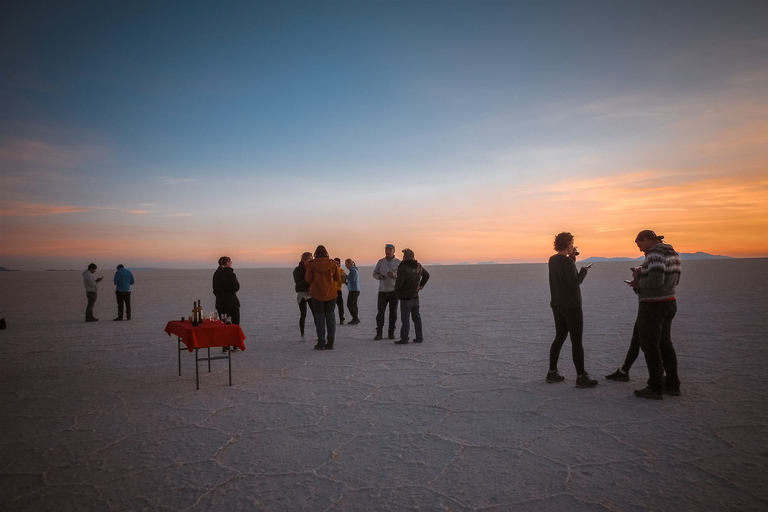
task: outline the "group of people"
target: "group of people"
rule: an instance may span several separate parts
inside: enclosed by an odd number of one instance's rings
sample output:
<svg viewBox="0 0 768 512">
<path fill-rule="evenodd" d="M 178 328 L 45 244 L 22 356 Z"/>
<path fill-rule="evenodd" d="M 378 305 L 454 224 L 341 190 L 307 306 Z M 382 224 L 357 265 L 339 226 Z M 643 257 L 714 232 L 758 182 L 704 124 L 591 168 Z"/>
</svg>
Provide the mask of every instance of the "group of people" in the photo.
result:
<svg viewBox="0 0 768 512">
<path fill-rule="evenodd" d="M 632 270 L 633 279 L 626 281 L 638 296 L 639 306 L 630 344 L 623 366 L 605 378 L 616 381 L 629 381 L 629 371 L 642 348 L 647 364 L 649 377 L 647 386 L 634 392 L 639 398 L 662 399 L 664 394 L 679 396 L 680 392 L 676 353 L 671 340 L 671 324 L 677 310 L 675 291 L 681 275 L 681 261 L 678 253 L 652 230 L 642 230 L 634 241 L 645 256 L 643 263 Z M 316 350 L 333 350 L 336 337 L 335 311 L 338 310 L 340 324 L 344 323 L 343 283 L 348 287 L 347 306 L 351 319 L 349 324 L 360 324 L 358 302 L 360 292 L 359 272 L 353 259 L 345 259 L 346 273 L 341 267 L 340 258 L 331 259 L 325 246 L 318 245 L 314 253 L 304 252 L 293 273 L 300 314 L 299 325 L 302 342 L 306 341 L 305 324 L 308 307 L 313 316 L 317 337 Z M 576 369 L 576 388 L 591 388 L 599 384 L 585 371 L 583 340 L 583 316 L 580 286 L 592 265 L 586 265 L 577 271 L 575 262 L 579 252 L 574 245 L 574 236 L 566 231 L 555 236 L 554 247 L 556 252 L 548 261 L 551 302 L 555 325 L 555 337 L 549 350 L 549 368 L 545 380 L 551 384 L 566 380 L 558 371 L 559 354 L 566 339 L 570 334 L 573 362 Z M 374 340 L 382 340 L 388 307 L 387 337 L 391 340 L 395 339 L 398 305 L 401 313 L 400 337 L 395 344 L 407 344 L 410 340 L 410 324 L 412 319 L 415 332 L 414 343 L 421 343 L 424 339 L 420 312 L 419 295 L 431 275 L 415 258 L 414 250 L 402 249 L 403 259 L 395 258 L 395 245 L 385 244 L 383 257 L 375 265 L 372 275 L 378 282 L 376 329 Z M 221 315 L 228 315 L 234 325 L 240 325 L 240 303 L 236 295 L 240 286 L 232 266 L 232 259 L 222 255 L 212 280 L 216 311 Z M 115 321 L 131 319 L 130 286 L 134 284 L 133 274 L 121 264 L 114 275 L 118 312 Z M 101 277 L 93 278 L 97 266 L 92 262 L 83 274 L 87 297 L 86 322 L 94 322 L 93 310 Z"/>
<path fill-rule="evenodd" d="M 671 245 L 663 242 L 664 237 L 651 230 L 642 230 L 636 237 L 635 242 L 640 251 L 645 254 L 645 259 L 639 267 L 632 268 L 633 279 L 626 281 L 638 296 L 639 305 L 629 349 L 623 365 L 614 373 L 607 375 L 606 379 L 617 381 L 629 381 L 629 371 L 642 348 L 647 364 L 649 377 L 646 388 L 633 391 L 637 397 L 661 400 L 663 395 L 680 396 L 680 383 L 677 370 L 677 357 L 671 338 L 671 324 L 677 310 L 675 291 L 681 275 L 681 258 Z M 548 383 L 562 382 L 565 378 L 558 372 L 558 362 L 560 351 L 566 338 L 570 335 L 573 362 L 577 373 L 576 388 L 594 388 L 598 383 L 585 370 L 584 365 L 582 300 L 580 286 L 586 276 L 591 264 L 576 270 L 575 260 L 579 253 L 571 233 L 563 232 L 555 236 L 554 247 L 556 253 L 549 260 L 549 279 L 552 309 L 555 323 L 555 337 L 550 347 L 549 369 L 545 379 Z"/>
<path fill-rule="evenodd" d="M 352 318 L 349 324 L 360 324 L 358 302 L 360 292 L 359 273 L 354 261 L 348 258 L 344 262 L 348 272 L 343 271 L 340 258 L 330 259 L 327 249 L 320 244 L 313 253 L 305 252 L 293 273 L 300 313 L 299 324 L 301 341 L 306 341 L 305 322 L 308 306 L 313 315 L 317 337 L 316 350 L 333 350 L 336 336 L 335 310 L 338 309 L 339 324 L 344 324 L 344 310 L 341 286 L 345 283 L 348 289 L 347 307 Z M 394 343 L 407 344 L 410 340 L 410 321 L 413 320 L 415 331 L 414 342 L 423 342 L 423 335 L 418 293 L 424 286 L 429 278 L 429 273 L 415 258 L 414 252 L 410 249 L 403 249 L 403 262 L 395 257 L 395 245 L 385 244 L 385 255 L 374 268 L 373 277 L 379 281 L 379 285 L 375 340 L 381 340 L 387 306 L 389 309 L 389 338 L 394 340 L 398 303 L 401 311 L 401 322 L 400 339 Z"/>
<path fill-rule="evenodd" d="M 118 316 L 112 320 L 117 321 L 122 321 L 125 312 L 125 320 L 131 320 L 131 293 L 130 286 L 135 284 L 134 278 L 131 272 L 121 264 L 119 264 L 113 278 L 113 282 L 116 287 L 116 296 L 118 311 Z M 82 275 L 86 291 L 87 303 L 85 315 L 85 322 L 94 322 L 99 320 L 94 315 L 93 310 L 98 294 L 98 285 L 103 279 L 103 277 L 95 278 L 93 275 L 97 269 L 96 263 L 91 263 Z"/>
</svg>

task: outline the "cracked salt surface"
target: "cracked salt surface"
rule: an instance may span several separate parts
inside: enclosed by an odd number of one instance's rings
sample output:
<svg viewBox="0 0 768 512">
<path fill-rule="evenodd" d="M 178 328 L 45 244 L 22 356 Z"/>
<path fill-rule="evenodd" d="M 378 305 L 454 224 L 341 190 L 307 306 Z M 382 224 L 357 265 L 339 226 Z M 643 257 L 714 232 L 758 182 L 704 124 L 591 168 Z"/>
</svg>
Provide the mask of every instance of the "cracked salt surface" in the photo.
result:
<svg viewBox="0 0 768 512">
<path fill-rule="evenodd" d="M 545 265 L 434 266 L 421 300 L 426 343 L 397 346 L 391 340 L 373 341 L 377 283 L 363 278 L 360 326 L 339 325 L 334 352 L 319 352 L 298 341 L 298 316 L 290 269 L 237 269 L 247 351 L 233 355 L 233 386 L 229 388 L 226 361 L 214 361 L 211 374 L 201 365 L 200 391 L 195 391 L 193 355 L 182 353 L 182 377 L 177 376 L 176 341 L 163 333 L 165 322 L 187 313 L 191 301 L 202 297 L 204 307 L 211 310 L 210 271 L 135 271 L 132 322 L 110 322 L 115 310 L 112 286 L 102 285 L 95 311 L 101 322 L 81 323 L 85 301 L 79 272 L 0 272 L 0 316 L 6 316 L 8 328 L 0 333 L 0 502 L 3 510 L 453 510 L 457 511 L 760 510 L 768 509 L 768 374 L 764 334 L 768 328 L 768 300 L 760 286 L 768 280 L 768 260 L 685 261 L 673 334 L 679 358 L 683 396 L 650 402 L 633 397 L 632 390 L 644 386 L 646 371 L 642 356 L 632 369 L 629 384 L 603 380 L 623 362 L 636 310 L 636 300 L 622 282 L 627 271 L 624 263 L 597 263 L 583 282 L 586 368 L 601 383 L 596 389 L 576 390 L 568 346 L 561 353 L 562 385 L 543 382 L 553 330 Z"/>
</svg>

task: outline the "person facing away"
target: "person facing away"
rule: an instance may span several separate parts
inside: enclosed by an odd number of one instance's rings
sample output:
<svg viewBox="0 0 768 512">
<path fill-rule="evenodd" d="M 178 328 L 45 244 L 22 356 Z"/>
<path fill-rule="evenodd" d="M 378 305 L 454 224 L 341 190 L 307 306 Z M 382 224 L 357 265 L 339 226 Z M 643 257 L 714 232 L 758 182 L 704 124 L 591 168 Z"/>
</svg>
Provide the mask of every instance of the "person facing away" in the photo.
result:
<svg viewBox="0 0 768 512">
<path fill-rule="evenodd" d="M 680 396 L 680 382 L 678 373 L 676 352 L 671 339 L 671 325 L 677 311 L 676 290 L 681 274 L 681 261 L 680 256 L 671 245 L 663 242 L 664 236 L 660 236 L 650 229 L 638 232 L 635 242 L 639 250 L 645 254 L 645 258 L 634 278 L 629 284 L 638 296 L 639 303 L 636 323 L 640 346 L 645 356 L 649 375 L 648 386 L 633 393 L 640 398 L 662 399 L 664 393 L 674 396 Z"/>
<path fill-rule="evenodd" d="M 240 287 L 237 277 L 232 267 L 232 259 L 226 256 L 222 256 L 218 261 L 218 267 L 213 276 L 212 281 L 212 286 L 215 297 L 215 306 L 216 310 L 220 316 L 225 315 L 229 316 L 232 324 L 240 325 L 240 303 L 236 293 L 239 291 Z M 223 347 L 222 352 L 225 353 L 229 351 L 230 347 Z M 233 350 L 237 350 L 236 346 L 230 348 Z"/>
<path fill-rule="evenodd" d="M 430 277 L 429 273 L 415 258 L 414 252 L 406 247 L 403 251 L 403 259 L 398 268 L 395 286 L 395 291 L 399 300 L 401 315 L 401 323 L 400 340 L 394 342 L 398 344 L 405 344 L 409 342 L 410 321 L 412 317 L 415 330 L 414 343 L 423 343 L 422 323 L 420 314 L 419 291 L 423 289 Z"/>
<path fill-rule="evenodd" d="M 305 278 L 307 264 L 313 257 L 311 252 L 304 252 L 301 256 L 300 262 L 293 271 L 293 276 L 295 284 L 295 290 L 297 294 L 297 302 L 299 306 L 300 314 L 299 324 L 301 337 L 300 342 L 306 342 L 305 331 L 305 325 L 307 306 L 312 310 L 312 305 L 311 298 L 309 293 L 310 289 L 310 285 Z"/>
<path fill-rule="evenodd" d="M 113 278 L 113 282 L 116 287 L 116 296 L 118 311 L 118 315 L 113 321 L 122 321 L 125 308 L 126 320 L 131 320 L 131 295 L 130 286 L 135 284 L 133 274 L 121 264 L 119 264 Z"/>
<path fill-rule="evenodd" d="M 359 273 L 355 263 L 352 259 L 347 258 L 345 261 L 345 265 L 348 270 L 347 275 L 346 283 L 348 291 L 347 300 L 347 307 L 351 317 L 350 325 L 355 325 L 360 323 L 359 318 L 358 300 L 360 293 Z"/>
<path fill-rule="evenodd" d="M 392 244 L 385 244 L 385 257 L 379 260 L 373 270 L 373 277 L 379 281 L 377 300 L 376 333 L 375 340 L 381 340 L 383 331 L 385 314 L 387 307 L 389 307 L 388 339 L 395 339 L 395 331 L 397 316 L 398 299 L 394 290 L 398 267 L 401 261 L 394 256 L 396 247 Z"/>
<path fill-rule="evenodd" d="M 94 317 L 93 310 L 97 298 L 98 284 L 104 278 L 101 277 L 94 279 L 93 275 L 97 269 L 97 265 L 93 263 L 90 263 L 87 269 L 82 273 L 84 285 L 86 291 L 87 303 L 85 315 L 85 322 L 94 322 L 99 320 Z"/>
<path fill-rule="evenodd" d="M 555 237 L 554 248 L 557 253 L 550 257 L 548 264 L 551 299 L 550 305 L 553 312 L 556 333 L 550 348 L 550 359 L 546 382 L 551 383 L 561 382 L 565 379 L 558 371 L 558 362 L 561 349 L 569 333 L 572 347 L 572 357 L 577 373 L 576 388 L 593 388 L 599 383 L 591 378 L 584 368 L 584 352 L 582 343 L 583 323 L 582 300 L 580 286 L 592 264 L 583 267 L 577 272 L 575 262 L 577 251 L 574 246 L 574 236 L 568 232 L 561 232 Z"/>
<path fill-rule="evenodd" d="M 317 344 L 313 347 L 317 350 L 334 350 L 336 328 L 334 312 L 336 304 L 337 284 L 340 280 L 340 267 L 329 256 L 328 252 L 323 245 L 318 245 L 314 254 L 314 259 L 308 262 L 305 278 L 310 285 L 310 295 L 313 302 L 313 308 L 317 337 Z"/>
<path fill-rule="evenodd" d="M 346 283 L 346 274 L 343 268 L 341 268 L 341 262 L 340 258 L 334 258 L 333 261 L 339 266 L 340 270 L 340 280 L 337 284 L 337 293 L 336 304 L 338 308 L 339 318 L 339 323 L 344 325 L 344 304 L 342 290 L 342 285 Z"/>
</svg>

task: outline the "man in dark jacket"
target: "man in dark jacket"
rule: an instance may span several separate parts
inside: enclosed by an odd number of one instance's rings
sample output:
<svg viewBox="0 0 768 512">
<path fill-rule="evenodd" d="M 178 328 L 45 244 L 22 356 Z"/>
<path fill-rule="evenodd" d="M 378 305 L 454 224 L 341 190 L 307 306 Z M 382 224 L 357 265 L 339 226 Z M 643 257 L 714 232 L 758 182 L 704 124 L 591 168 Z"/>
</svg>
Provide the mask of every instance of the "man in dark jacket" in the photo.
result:
<svg viewBox="0 0 768 512">
<path fill-rule="evenodd" d="M 240 325 L 240 303 L 236 293 L 239 289 L 239 283 L 232 267 L 232 259 L 226 256 L 222 256 L 218 261 L 219 267 L 215 272 L 212 279 L 213 292 L 216 298 L 215 305 L 217 312 L 221 315 L 227 315 L 231 318 L 231 322 L 236 325 Z M 222 352 L 227 352 L 230 347 L 224 347 Z"/>
<path fill-rule="evenodd" d="M 415 258 L 414 252 L 407 248 L 403 250 L 404 258 L 398 267 L 395 289 L 400 305 L 402 323 L 400 337 L 396 344 L 405 344 L 409 343 L 410 318 L 412 316 L 416 334 L 414 342 L 419 343 L 423 342 L 422 326 L 419 308 L 419 292 L 426 284 L 430 276 L 428 272 Z"/>
</svg>

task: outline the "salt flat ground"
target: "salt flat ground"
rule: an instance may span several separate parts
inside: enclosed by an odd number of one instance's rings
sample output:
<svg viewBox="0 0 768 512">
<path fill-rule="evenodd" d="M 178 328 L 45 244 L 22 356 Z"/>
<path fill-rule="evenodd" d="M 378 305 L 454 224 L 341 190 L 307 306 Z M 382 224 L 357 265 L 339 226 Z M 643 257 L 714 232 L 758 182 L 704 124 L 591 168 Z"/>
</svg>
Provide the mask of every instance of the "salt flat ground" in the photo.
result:
<svg viewBox="0 0 768 512">
<path fill-rule="evenodd" d="M 361 325 L 339 325 L 335 351 L 317 352 L 299 338 L 291 269 L 237 269 L 247 351 L 233 355 L 234 386 L 228 386 L 226 361 L 214 361 L 211 374 L 201 365 L 200 391 L 195 390 L 193 355 L 182 353 L 182 377 L 178 377 L 176 340 L 163 332 L 166 321 L 188 314 L 194 300 L 201 299 L 206 310 L 214 309 L 209 279 L 214 271 L 137 270 L 132 322 L 111 322 L 116 313 L 111 269 L 96 273 L 105 277 L 96 307 L 97 323 L 84 323 L 85 296 L 79 272 L 0 272 L 0 316 L 6 316 L 8 328 L 0 333 L 0 509 L 10 510 L 476 510 L 597 511 L 766 510 L 768 506 L 768 359 L 766 355 L 768 259 L 685 261 L 673 334 L 679 359 L 683 396 L 654 401 L 635 398 L 632 391 L 645 385 L 646 369 L 641 355 L 627 384 L 603 380 L 623 362 L 636 310 L 636 298 L 622 281 L 629 276 L 628 263 L 596 263 L 583 284 L 587 370 L 601 382 L 596 389 L 576 389 L 568 342 L 559 361 L 566 382 L 546 385 L 547 355 L 553 332 L 545 264 L 429 267 L 432 277 L 421 297 L 426 343 L 400 346 L 389 340 L 373 342 L 376 290 L 369 268 L 362 268 Z"/>
</svg>

